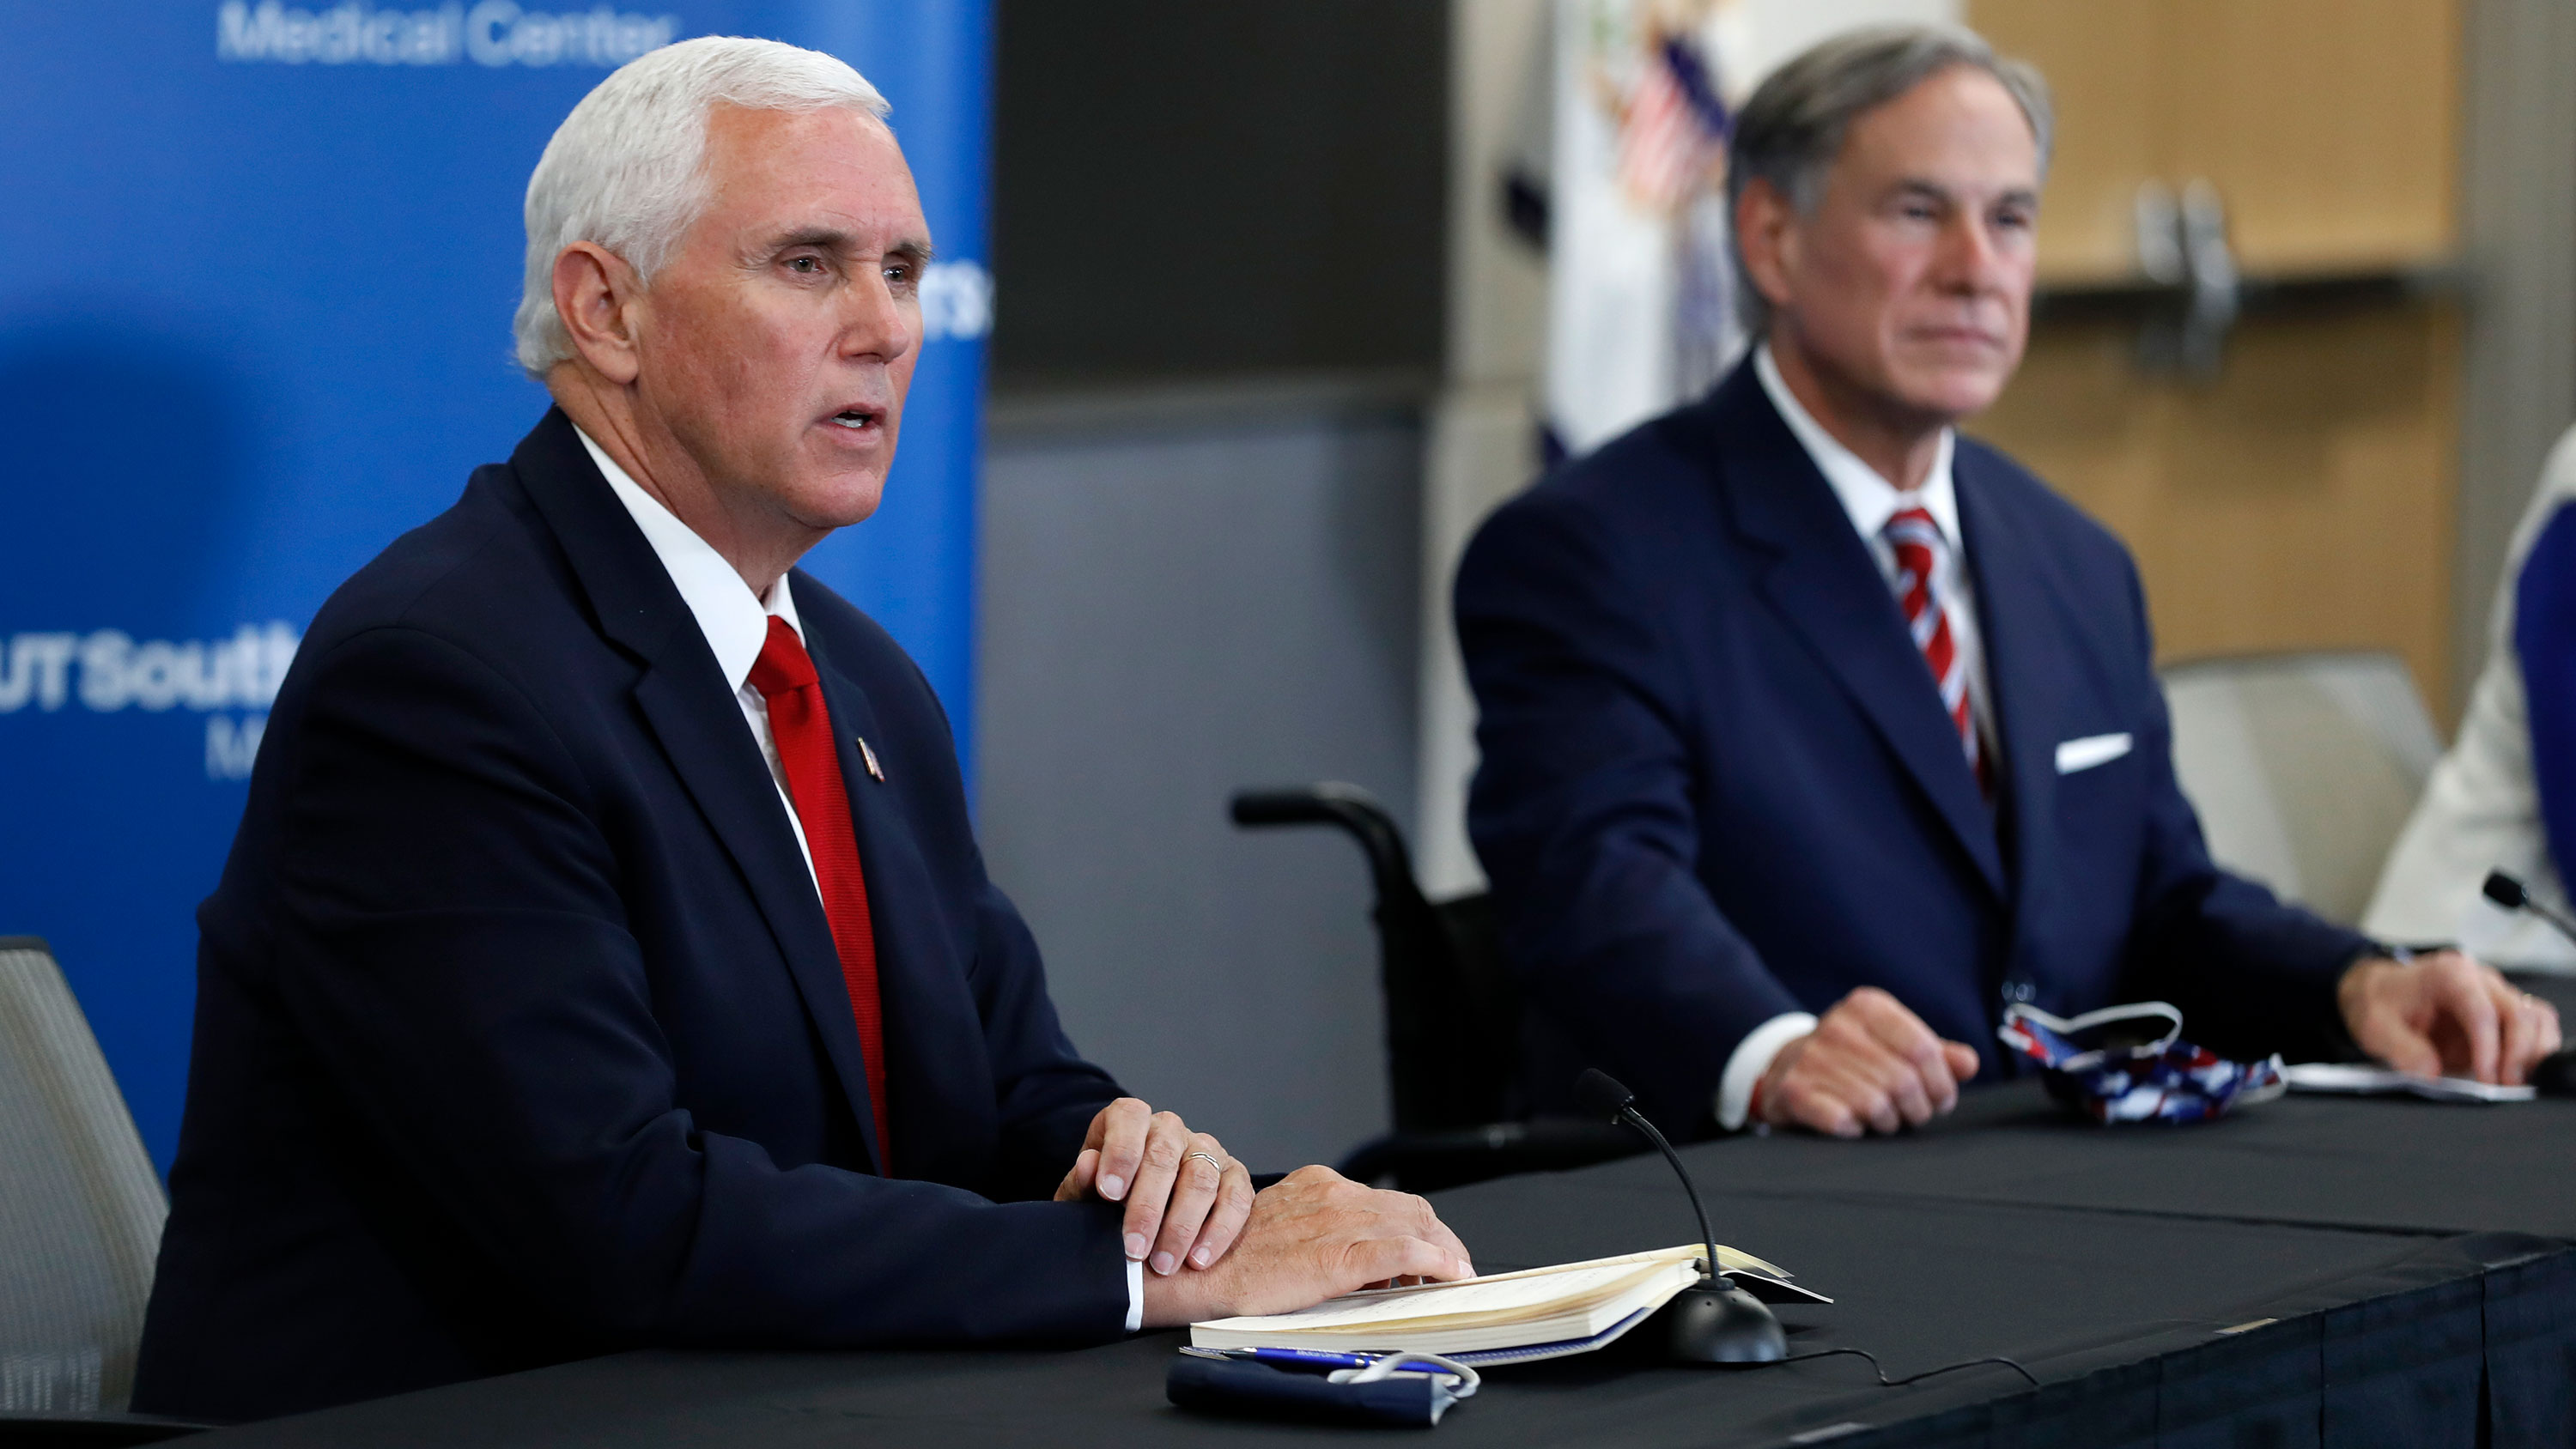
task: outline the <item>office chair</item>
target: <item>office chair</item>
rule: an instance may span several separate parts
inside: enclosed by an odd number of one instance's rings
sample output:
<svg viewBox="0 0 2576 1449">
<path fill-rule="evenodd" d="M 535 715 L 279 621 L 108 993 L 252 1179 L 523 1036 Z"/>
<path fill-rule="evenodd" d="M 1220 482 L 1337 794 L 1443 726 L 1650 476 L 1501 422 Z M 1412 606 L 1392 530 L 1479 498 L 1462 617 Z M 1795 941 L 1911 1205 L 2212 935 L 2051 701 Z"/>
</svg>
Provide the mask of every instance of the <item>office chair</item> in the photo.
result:
<svg viewBox="0 0 2576 1449">
<path fill-rule="evenodd" d="M 2214 859 L 2335 921 L 2356 925 L 2367 906 L 2383 865 L 2441 752 L 2441 742 L 2403 661 L 2388 651 L 2343 650 L 2225 657 L 2178 663 L 2159 671 L 2172 717 L 2174 763 L 2179 782 L 2200 817 Z"/>
<path fill-rule="evenodd" d="M 141 1444 L 188 1433 L 198 1426 L 125 1414 L 166 1206 L 159 1181 L 85 1018 L 41 938 L 0 935 L 0 1446 Z"/>
<path fill-rule="evenodd" d="M 1353 836 L 1367 857 L 1373 881 L 1394 1130 L 1355 1147 L 1338 1170 L 1364 1183 L 1389 1178 L 1406 1191 L 1427 1191 L 1524 1171 L 1565 1169 L 1633 1154 L 1645 1145 L 1614 1124 L 1574 1119 L 1530 1118 L 1518 1105 L 1515 1087 L 1521 1026 L 1520 994 L 1506 972 L 1487 894 L 1433 904 L 1419 889 L 1402 834 L 1382 804 L 1357 786 L 1328 782 L 1307 787 L 1240 792 L 1231 801 L 1231 819 L 1245 829 L 1328 824 Z"/>
</svg>

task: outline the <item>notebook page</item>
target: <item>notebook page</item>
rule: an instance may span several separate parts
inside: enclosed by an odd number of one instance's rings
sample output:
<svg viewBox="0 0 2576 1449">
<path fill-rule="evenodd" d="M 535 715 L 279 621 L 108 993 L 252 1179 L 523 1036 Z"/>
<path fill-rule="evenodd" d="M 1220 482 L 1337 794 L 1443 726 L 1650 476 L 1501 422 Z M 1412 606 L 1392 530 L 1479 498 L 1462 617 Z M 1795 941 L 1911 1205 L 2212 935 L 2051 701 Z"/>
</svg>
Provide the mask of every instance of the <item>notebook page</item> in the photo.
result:
<svg viewBox="0 0 2576 1449">
<path fill-rule="evenodd" d="M 1506 1315 L 1614 1291 L 1627 1282 L 1653 1273 L 1655 1263 L 1624 1262 L 1554 1273 L 1477 1279 L 1410 1290 L 1397 1301 L 1378 1294 L 1345 1296 L 1300 1312 L 1219 1320 L 1204 1326 L 1238 1332 L 1290 1332 L 1357 1327 L 1427 1318 L 1466 1315 Z"/>
<path fill-rule="evenodd" d="M 1534 1278 L 1615 1265 L 1633 1265 L 1651 1262 L 1695 1260 L 1705 1255 L 1704 1245 L 1694 1243 L 1615 1256 L 1479 1276 L 1464 1282 L 1494 1282 Z M 1717 1247 L 1722 1272 L 1751 1271 L 1784 1281 L 1795 1277 L 1790 1271 L 1721 1243 Z M 1385 1299 L 1436 1291 L 1458 1285 L 1449 1283 L 1433 1283 L 1392 1288 L 1361 1290 L 1329 1301 L 1338 1302 L 1361 1299 Z"/>
</svg>

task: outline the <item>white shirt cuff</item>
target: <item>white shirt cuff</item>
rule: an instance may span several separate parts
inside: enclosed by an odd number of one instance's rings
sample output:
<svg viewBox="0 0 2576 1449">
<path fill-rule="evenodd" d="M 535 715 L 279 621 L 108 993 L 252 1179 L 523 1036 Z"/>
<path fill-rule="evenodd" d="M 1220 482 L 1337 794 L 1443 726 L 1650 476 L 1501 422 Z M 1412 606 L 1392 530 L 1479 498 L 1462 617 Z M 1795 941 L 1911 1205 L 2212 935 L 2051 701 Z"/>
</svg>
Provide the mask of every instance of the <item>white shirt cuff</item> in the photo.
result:
<svg viewBox="0 0 2576 1449">
<path fill-rule="evenodd" d="M 1128 1260 L 1126 1264 L 1126 1281 L 1128 1300 L 1128 1307 L 1125 1323 L 1125 1331 L 1132 1334 L 1141 1330 L 1144 1303 L 1143 1288 L 1143 1277 L 1144 1265 L 1140 1261 Z"/>
<path fill-rule="evenodd" d="M 1814 1031 L 1819 1024 L 1816 1015 L 1804 1012 L 1788 1012 L 1774 1017 L 1743 1037 L 1724 1067 L 1716 1101 L 1716 1116 L 1721 1129 L 1733 1131 L 1744 1127 L 1754 1090 L 1781 1050 L 1791 1042 Z"/>
</svg>

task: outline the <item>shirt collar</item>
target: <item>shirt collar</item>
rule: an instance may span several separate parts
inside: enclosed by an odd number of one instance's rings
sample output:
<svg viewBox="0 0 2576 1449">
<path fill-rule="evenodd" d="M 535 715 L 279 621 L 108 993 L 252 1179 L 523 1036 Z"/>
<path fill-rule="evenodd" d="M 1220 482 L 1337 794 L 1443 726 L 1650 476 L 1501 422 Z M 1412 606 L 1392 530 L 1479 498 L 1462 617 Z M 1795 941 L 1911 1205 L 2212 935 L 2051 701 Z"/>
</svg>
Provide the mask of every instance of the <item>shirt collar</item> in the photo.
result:
<svg viewBox="0 0 2576 1449">
<path fill-rule="evenodd" d="M 1784 381 L 1766 341 L 1757 347 L 1752 364 L 1765 393 L 1831 487 L 1863 540 L 1875 542 L 1889 519 L 1905 507 L 1920 505 L 1930 513 L 1953 553 L 1964 557 L 1964 537 L 1959 523 L 1953 472 L 1955 430 L 1946 427 L 1941 431 L 1933 464 L 1922 487 L 1910 494 L 1901 492 L 1829 433 L 1802 407 Z"/>
<path fill-rule="evenodd" d="M 752 593 L 732 564 L 639 485 L 585 432 L 576 426 L 575 432 L 613 491 L 638 525 L 696 620 L 730 688 L 741 691 L 768 637 L 768 618 L 775 614 L 803 635 L 787 575 L 781 576 L 765 602 Z"/>
</svg>

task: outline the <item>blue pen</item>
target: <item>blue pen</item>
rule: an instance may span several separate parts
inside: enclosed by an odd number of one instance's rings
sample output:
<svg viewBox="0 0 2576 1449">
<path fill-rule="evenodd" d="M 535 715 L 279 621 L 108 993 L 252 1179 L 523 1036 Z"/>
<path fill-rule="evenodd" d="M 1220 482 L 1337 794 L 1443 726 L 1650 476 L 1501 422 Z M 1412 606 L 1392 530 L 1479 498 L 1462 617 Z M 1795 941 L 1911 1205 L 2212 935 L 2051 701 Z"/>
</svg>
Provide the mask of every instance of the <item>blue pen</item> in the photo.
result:
<svg viewBox="0 0 2576 1449">
<path fill-rule="evenodd" d="M 1252 1347 L 1222 1350 L 1226 1357 L 1252 1360 L 1282 1367 L 1321 1371 L 1364 1368 L 1374 1363 L 1380 1355 L 1273 1347 Z"/>
</svg>

